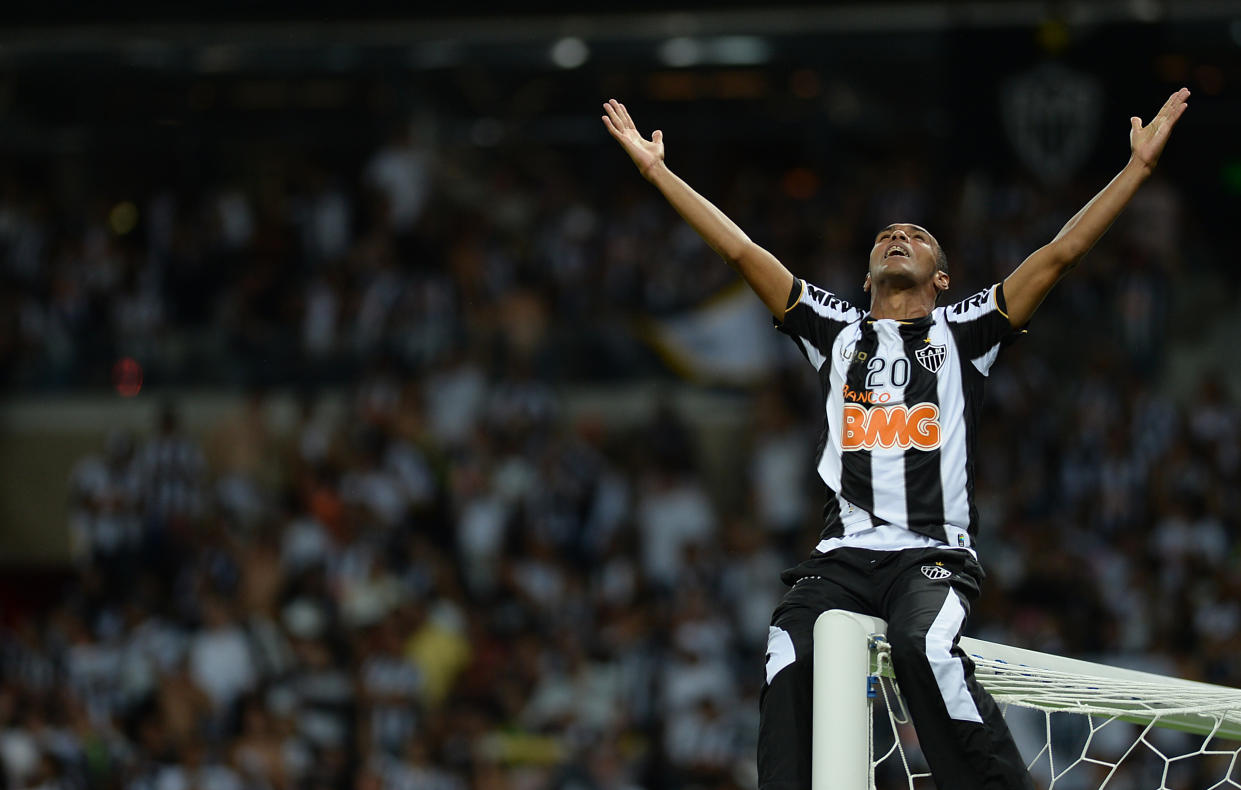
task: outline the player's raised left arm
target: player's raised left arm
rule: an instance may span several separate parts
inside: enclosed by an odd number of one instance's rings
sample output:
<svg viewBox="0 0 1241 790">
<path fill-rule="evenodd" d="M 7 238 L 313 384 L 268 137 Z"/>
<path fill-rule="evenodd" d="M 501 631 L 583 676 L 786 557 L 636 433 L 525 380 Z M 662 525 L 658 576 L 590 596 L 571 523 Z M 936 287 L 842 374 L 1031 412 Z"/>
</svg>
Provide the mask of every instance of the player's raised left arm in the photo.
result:
<svg viewBox="0 0 1241 790">
<path fill-rule="evenodd" d="M 1004 280 L 1003 287 L 1010 324 L 1016 328 L 1025 325 L 1046 296 L 1063 275 L 1077 264 L 1107 230 L 1151 173 L 1169 138 L 1172 129 L 1186 108 L 1190 90 L 1183 88 L 1171 95 L 1149 124 L 1143 125 L 1139 117 L 1131 117 L 1131 156 L 1127 164 L 1106 186 L 1066 223 L 1053 240 L 1033 253 Z"/>
</svg>

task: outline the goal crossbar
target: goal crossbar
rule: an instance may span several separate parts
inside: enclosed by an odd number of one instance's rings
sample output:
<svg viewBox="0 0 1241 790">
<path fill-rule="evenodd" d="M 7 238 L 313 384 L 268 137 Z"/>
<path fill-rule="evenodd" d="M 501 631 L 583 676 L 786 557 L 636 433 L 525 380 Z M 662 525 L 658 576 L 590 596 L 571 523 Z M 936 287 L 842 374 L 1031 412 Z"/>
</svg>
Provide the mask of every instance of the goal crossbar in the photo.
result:
<svg viewBox="0 0 1241 790">
<path fill-rule="evenodd" d="M 975 676 L 999 703 L 1046 711 L 1096 714 L 1144 725 L 1157 720 L 1158 726 L 1204 736 L 1211 740 L 1241 741 L 1241 690 L 1049 654 L 976 639 L 962 637 L 959 644 L 975 663 Z M 870 706 L 879 677 L 893 677 L 885 639 L 886 623 L 881 619 L 833 609 L 819 617 L 814 628 L 814 662 L 812 780 L 814 790 L 872 787 Z"/>
</svg>

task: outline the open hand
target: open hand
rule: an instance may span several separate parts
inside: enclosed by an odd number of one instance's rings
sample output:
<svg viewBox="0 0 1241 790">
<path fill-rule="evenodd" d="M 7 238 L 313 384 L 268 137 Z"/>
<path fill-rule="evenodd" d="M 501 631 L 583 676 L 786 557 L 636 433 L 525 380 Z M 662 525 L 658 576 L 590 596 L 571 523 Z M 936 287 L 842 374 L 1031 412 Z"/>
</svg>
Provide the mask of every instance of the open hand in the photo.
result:
<svg viewBox="0 0 1241 790">
<path fill-rule="evenodd" d="M 628 113 L 624 105 L 614 99 L 602 104 L 607 114 L 602 119 L 609 132 L 622 146 L 632 159 L 644 177 L 649 178 L 654 167 L 664 160 L 664 146 L 662 140 L 662 132 L 658 130 L 654 131 L 650 140 L 643 138 Z"/>
<path fill-rule="evenodd" d="M 1149 124 L 1143 126 L 1140 118 L 1132 116 L 1130 139 L 1132 156 L 1150 169 L 1154 167 L 1169 138 L 1171 130 L 1187 107 L 1187 102 L 1190 92 L 1187 88 L 1182 88 L 1170 96 Z"/>
</svg>

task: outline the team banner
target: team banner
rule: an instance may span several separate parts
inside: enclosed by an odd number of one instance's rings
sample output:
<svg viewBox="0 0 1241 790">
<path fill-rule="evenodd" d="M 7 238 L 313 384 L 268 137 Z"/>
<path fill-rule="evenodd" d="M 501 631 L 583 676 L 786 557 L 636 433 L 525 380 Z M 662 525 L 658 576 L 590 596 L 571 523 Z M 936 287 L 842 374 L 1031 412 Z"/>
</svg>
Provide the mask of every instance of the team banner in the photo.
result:
<svg viewBox="0 0 1241 790">
<path fill-rule="evenodd" d="M 1104 95 L 1099 80 L 1089 74 L 1073 70 L 1059 63 L 1041 64 L 1008 80 L 1002 89 L 1001 100 L 1003 122 L 1018 156 L 1037 177 L 1050 184 L 1063 184 L 1073 177 L 1085 163 L 1097 141 Z"/>
<path fill-rule="evenodd" d="M 773 371 L 781 357 L 781 338 L 771 327 L 771 315 L 752 292 L 741 283 L 718 293 L 699 306 L 680 315 L 666 319 L 645 319 L 640 326 L 642 337 L 654 347 L 667 364 L 681 376 L 699 382 L 743 385 L 761 382 Z"/>
</svg>

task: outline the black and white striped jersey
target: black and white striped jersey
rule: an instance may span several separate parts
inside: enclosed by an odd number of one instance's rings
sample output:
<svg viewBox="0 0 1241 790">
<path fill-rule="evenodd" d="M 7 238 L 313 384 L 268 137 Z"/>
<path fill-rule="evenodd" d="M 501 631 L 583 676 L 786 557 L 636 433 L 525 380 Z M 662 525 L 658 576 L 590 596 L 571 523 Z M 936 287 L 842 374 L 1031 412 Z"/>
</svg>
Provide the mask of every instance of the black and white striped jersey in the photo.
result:
<svg viewBox="0 0 1241 790">
<path fill-rule="evenodd" d="M 797 279 L 789 302 L 795 301 L 777 327 L 792 338 L 818 372 L 823 389 L 826 417 L 815 455 L 818 473 L 830 490 L 825 512 L 824 542 L 886 525 L 900 527 L 954 547 L 971 548 L 978 525 L 973 489 L 977 421 L 984 381 L 1001 348 L 1017 334 L 1006 315 L 1002 288 L 997 284 L 953 305 L 938 307 L 928 316 L 909 320 L 875 319 L 838 296 Z"/>
</svg>

